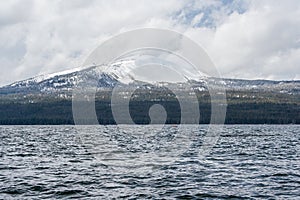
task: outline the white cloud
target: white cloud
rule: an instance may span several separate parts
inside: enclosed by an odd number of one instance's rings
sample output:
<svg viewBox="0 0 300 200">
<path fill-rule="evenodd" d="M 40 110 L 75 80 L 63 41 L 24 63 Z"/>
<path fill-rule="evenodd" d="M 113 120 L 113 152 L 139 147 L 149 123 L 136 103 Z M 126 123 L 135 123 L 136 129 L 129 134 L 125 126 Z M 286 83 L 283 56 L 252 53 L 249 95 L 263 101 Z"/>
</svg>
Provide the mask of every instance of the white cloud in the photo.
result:
<svg viewBox="0 0 300 200">
<path fill-rule="evenodd" d="M 79 66 L 90 52 L 100 44 L 105 39 L 126 30 L 145 27 L 171 28 L 184 33 L 202 45 L 208 52 L 223 75 L 227 77 L 249 78 L 253 79 L 258 78 L 287 79 L 299 78 L 300 49 L 300 9 L 298 1 L 236 1 L 232 3 L 223 3 L 219 1 L 190 1 L 186 2 L 174 0 L 156 1 L 137 0 L 127 1 L 123 0 L 107 1 L 91 1 L 87 2 L 83 0 L 61 1 L 56 0 L 52 1 L 25 0 L 21 1 L 4 1 L 0 3 L 0 64 L 1 68 L 0 85 L 44 73 L 55 72 Z"/>
<path fill-rule="evenodd" d="M 189 29 L 187 33 L 193 38 L 198 36 L 198 42 L 204 45 L 204 46 L 222 74 L 226 77 L 245 78 L 253 79 L 258 78 L 283 79 L 295 79 L 300 74 L 300 56 L 299 52 L 300 48 L 299 37 L 300 39 L 300 4 L 295 1 L 275 2 L 263 2 L 258 3 L 255 1 L 250 3 L 247 11 L 243 13 L 234 12 L 224 18 L 222 23 L 213 29 L 209 29 L 201 27 L 197 29 Z"/>
<path fill-rule="evenodd" d="M 203 13 L 200 13 L 196 15 L 193 19 L 191 23 L 192 28 L 193 27 L 201 22 L 202 19 L 204 15 Z"/>
</svg>

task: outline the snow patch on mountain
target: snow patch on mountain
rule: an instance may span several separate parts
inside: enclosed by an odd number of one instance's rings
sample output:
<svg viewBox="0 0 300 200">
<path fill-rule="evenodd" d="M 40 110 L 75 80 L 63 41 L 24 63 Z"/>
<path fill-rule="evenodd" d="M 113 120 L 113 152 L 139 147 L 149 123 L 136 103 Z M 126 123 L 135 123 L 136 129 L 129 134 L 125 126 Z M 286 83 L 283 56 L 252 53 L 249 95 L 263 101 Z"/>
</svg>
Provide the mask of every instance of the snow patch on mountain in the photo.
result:
<svg viewBox="0 0 300 200">
<path fill-rule="evenodd" d="M 70 91 L 79 84 L 84 84 L 88 85 L 89 83 L 94 84 L 96 83 L 98 88 L 113 88 L 117 83 L 127 84 L 131 84 L 136 81 L 131 72 L 136 68 L 136 63 L 134 59 L 128 60 L 120 60 L 115 62 L 108 66 L 100 65 L 102 66 L 80 67 L 60 72 L 44 75 L 37 76 L 26 80 L 16 82 L 7 86 L 0 88 L 0 94 L 27 93 L 61 93 Z M 193 85 L 193 88 L 198 90 L 203 91 L 208 89 L 207 85 L 210 84 L 214 86 L 223 87 L 227 90 L 237 90 L 258 91 L 269 91 L 278 93 L 295 94 L 300 94 L 300 81 L 279 81 L 257 80 L 226 79 L 201 76 L 197 79 L 194 77 L 186 77 L 186 83 L 176 83 L 178 89 L 183 89 L 187 88 L 185 84 Z M 165 82 L 163 83 L 157 83 L 158 86 L 168 87 L 169 83 Z"/>
</svg>

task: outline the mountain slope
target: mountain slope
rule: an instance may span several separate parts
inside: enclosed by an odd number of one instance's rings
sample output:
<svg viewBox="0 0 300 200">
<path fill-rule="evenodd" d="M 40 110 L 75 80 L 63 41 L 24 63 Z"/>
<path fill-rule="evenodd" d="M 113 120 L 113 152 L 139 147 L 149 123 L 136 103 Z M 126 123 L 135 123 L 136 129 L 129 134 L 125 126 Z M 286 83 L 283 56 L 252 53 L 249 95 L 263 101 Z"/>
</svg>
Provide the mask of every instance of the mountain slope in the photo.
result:
<svg viewBox="0 0 300 200">
<path fill-rule="evenodd" d="M 121 76 L 124 77 L 134 66 L 134 62 L 130 61 L 124 61 L 112 64 L 110 67 L 104 66 L 94 66 L 84 69 L 75 69 L 75 70 L 34 77 L 26 80 L 20 81 L 14 83 L 0 88 L 0 94 L 36 94 L 40 93 L 45 94 L 57 94 L 67 92 L 69 92 L 81 82 L 96 82 L 98 88 L 113 88 L 118 83 Z M 276 93 L 295 94 L 300 94 L 300 81 L 280 81 L 258 80 L 227 79 L 222 79 L 210 77 L 199 77 L 198 80 L 191 79 L 187 81 L 196 88 L 203 90 L 207 89 L 207 84 L 218 85 L 223 87 L 227 90 L 234 90 L 238 91 L 242 90 L 247 91 L 267 91 Z M 135 81 L 133 78 L 128 76 L 126 80 L 128 84 Z M 169 84 L 166 82 L 165 86 Z"/>
<path fill-rule="evenodd" d="M 226 91 L 227 107 L 227 111 L 225 123 L 230 124 L 290 124 L 288 123 L 300 124 L 300 81 L 280 81 L 258 80 L 224 79 L 203 76 L 196 79 L 187 77 L 185 82 L 174 83 L 166 82 L 154 83 L 158 85 L 145 85 L 140 88 L 139 82 L 130 76 L 125 77 L 134 66 L 134 61 L 126 62 L 116 62 L 111 66 L 93 66 L 89 68 L 80 69 L 36 77 L 14 83 L 0 88 L 0 124 L 73 124 L 72 99 L 72 91 L 74 87 L 83 85 L 88 87 L 95 86 L 100 89 L 96 96 L 95 107 L 99 123 L 104 124 L 115 124 L 111 109 L 111 94 L 113 88 L 118 84 L 136 87 L 138 92 L 130 96 L 121 96 L 121 98 L 130 98 L 130 113 L 135 122 L 139 124 L 145 124 L 149 123 L 149 109 L 152 105 L 157 104 L 163 105 L 168 113 L 167 123 L 176 124 L 180 123 L 180 107 L 178 103 L 176 95 L 166 88 L 171 88 L 180 92 L 183 90 L 185 94 L 190 91 L 190 87 L 193 88 L 199 103 L 200 123 L 209 124 L 211 115 L 211 105 L 214 103 L 224 106 L 221 102 L 211 100 L 208 86 L 223 87 Z M 189 94 L 183 97 L 188 101 Z"/>
</svg>

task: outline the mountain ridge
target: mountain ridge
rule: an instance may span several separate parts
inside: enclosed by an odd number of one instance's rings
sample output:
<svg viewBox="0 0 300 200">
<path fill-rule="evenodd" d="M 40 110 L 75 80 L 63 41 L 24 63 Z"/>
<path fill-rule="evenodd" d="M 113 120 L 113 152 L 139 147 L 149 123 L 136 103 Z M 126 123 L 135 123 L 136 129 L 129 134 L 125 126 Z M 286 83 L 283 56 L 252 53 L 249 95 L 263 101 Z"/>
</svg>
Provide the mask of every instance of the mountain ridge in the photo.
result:
<svg viewBox="0 0 300 200">
<path fill-rule="evenodd" d="M 124 74 L 121 69 L 125 69 L 125 73 L 128 73 L 128 68 L 124 68 L 124 63 L 119 62 L 118 64 L 113 64 L 111 68 L 101 65 L 97 65 L 85 68 L 77 68 L 49 74 L 36 76 L 31 78 L 19 81 L 0 87 L 0 94 L 35 93 L 52 93 L 69 92 L 80 82 L 91 79 L 98 82 L 97 87 L 108 88 L 113 88 L 118 82 L 119 84 L 118 78 Z M 300 94 L 300 80 L 283 80 L 279 81 L 275 80 L 255 79 L 256 80 L 242 79 L 226 78 L 204 77 L 199 77 L 198 81 L 191 79 L 190 82 L 197 86 L 205 86 L 205 84 L 222 85 L 225 89 L 230 90 L 264 90 L 272 91 L 281 93 Z M 103 71 L 104 68 L 109 69 L 108 72 Z M 128 67 L 128 63 L 125 63 L 127 66 Z"/>
<path fill-rule="evenodd" d="M 51 124 L 55 125 L 64 124 L 74 124 L 72 107 L 73 101 L 73 90 L 76 86 L 91 87 L 97 87 L 98 89 L 95 95 L 95 108 L 98 120 L 100 124 L 116 124 L 111 108 L 112 93 L 117 83 L 124 89 L 134 89 L 134 93 L 119 91 L 120 98 L 126 99 L 130 99 L 130 112 L 135 123 L 140 124 L 149 124 L 149 110 L 152 105 L 159 104 L 163 106 L 168 114 L 166 123 L 171 124 L 180 124 L 181 109 L 178 100 L 178 95 L 183 95 L 184 99 L 190 101 L 196 96 L 199 106 L 200 117 L 199 124 L 210 124 L 211 111 L 212 105 L 227 106 L 225 124 L 300 124 L 300 80 L 278 81 L 266 80 L 225 79 L 201 76 L 197 80 L 189 79 L 185 82 L 176 83 L 164 82 L 158 82 L 157 85 L 138 81 L 129 77 L 124 78 L 127 81 L 134 81 L 128 83 L 120 82 L 119 77 L 125 75 L 129 71 L 117 71 L 122 69 L 122 63 L 118 63 L 114 67 L 110 68 L 107 66 L 93 66 L 68 73 L 58 73 L 36 77 L 16 82 L 0 88 L 0 124 L 6 125 L 9 124 Z M 220 93 L 223 97 L 226 96 L 226 102 L 221 102 L 216 99 L 212 99 L 209 92 L 210 87 L 221 88 Z M 194 121 L 192 117 L 189 121 Z M 109 70 L 105 72 L 102 70 Z"/>
</svg>

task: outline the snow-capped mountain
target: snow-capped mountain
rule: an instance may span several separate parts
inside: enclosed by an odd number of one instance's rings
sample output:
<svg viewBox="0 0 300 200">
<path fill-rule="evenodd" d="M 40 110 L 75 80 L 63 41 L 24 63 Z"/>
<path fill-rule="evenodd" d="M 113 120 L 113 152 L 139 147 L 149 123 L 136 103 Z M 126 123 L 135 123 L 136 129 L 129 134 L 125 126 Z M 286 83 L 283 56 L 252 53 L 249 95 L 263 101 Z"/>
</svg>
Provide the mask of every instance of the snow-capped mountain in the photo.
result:
<svg viewBox="0 0 300 200">
<path fill-rule="evenodd" d="M 0 88 L 0 94 L 21 93 L 56 93 L 70 91 L 75 87 L 82 83 L 87 84 L 90 82 L 97 83 L 97 87 L 102 88 L 110 88 L 114 87 L 116 83 L 118 83 L 121 76 L 124 83 L 129 83 L 135 81 L 131 76 L 126 77 L 128 73 L 134 66 L 134 61 L 129 61 L 127 60 L 122 62 L 123 61 L 116 62 L 109 66 L 99 65 L 101 66 L 92 66 L 84 68 L 77 68 L 70 70 L 45 75 L 41 75 L 31 78 L 13 83 L 6 86 Z"/>
<path fill-rule="evenodd" d="M 53 74 L 37 76 L 26 80 L 16 82 L 12 84 L 0 88 L 0 94 L 23 94 L 34 93 L 53 94 L 72 91 L 73 88 L 84 82 L 90 82 L 97 83 L 97 87 L 102 88 L 113 88 L 117 83 L 128 84 L 132 83 L 136 80 L 130 76 L 130 71 L 134 69 L 135 65 L 134 60 L 126 60 L 120 61 L 114 63 L 109 66 L 93 66 L 86 68 L 78 68 Z M 202 90 L 207 90 L 207 84 L 221 86 L 228 90 L 264 91 L 269 91 L 277 93 L 296 94 L 300 94 L 300 81 L 280 81 L 258 80 L 225 79 L 201 76 L 196 81 L 195 78 L 191 79 L 187 78 L 187 83 L 192 84 L 195 89 Z M 186 83 L 178 83 L 181 85 Z M 166 86 L 168 83 L 164 83 Z"/>
<path fill-rule="evenodd" d="M 117 81 L 113 77 L 103 73 L 98 72 L 103 68 L 100 66 L 93 66 L 88 68 L 84 69 L 79 68 L 71 71 L 66 71 L 47 75 L 43 75 L 16 82 L 6 86 L 0 88 L 0 93 L 2 94 L 7 93 L 5 94 L 12 93 L 56 93 L 68 91 L 71 91 L 73 87 L 77 86 L 80 82 L 87 79 L 91 80 L 92 79 L 97 80 L 99 84 L 99 87 L 113 87 Z"/>
</svg>

